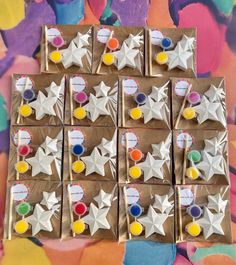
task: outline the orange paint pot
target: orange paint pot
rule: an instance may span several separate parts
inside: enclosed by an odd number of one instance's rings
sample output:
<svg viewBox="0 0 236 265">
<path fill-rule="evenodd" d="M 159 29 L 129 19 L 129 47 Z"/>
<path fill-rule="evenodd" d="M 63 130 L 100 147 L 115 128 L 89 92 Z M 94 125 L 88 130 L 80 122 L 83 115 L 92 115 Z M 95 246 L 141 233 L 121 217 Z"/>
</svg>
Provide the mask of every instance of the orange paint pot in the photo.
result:
<svg viewBox="0 0 236 265">
<path fill-rule="evenodd" d="M 107 46 L 110 50 L 114 50 L 118 49 L 119 45 L 119 43 L 118 39 L 114 38 L 110 38 L 108 41 Z"/>
<path fill-rule="evenodd" d="M 133 149 L 130 153 L 130 156 L 131 160 L 135 161 L 136 162 L 140 161 L 143 157 L 143 153 L 138 149 L 137 148 Z"/>
</svg>

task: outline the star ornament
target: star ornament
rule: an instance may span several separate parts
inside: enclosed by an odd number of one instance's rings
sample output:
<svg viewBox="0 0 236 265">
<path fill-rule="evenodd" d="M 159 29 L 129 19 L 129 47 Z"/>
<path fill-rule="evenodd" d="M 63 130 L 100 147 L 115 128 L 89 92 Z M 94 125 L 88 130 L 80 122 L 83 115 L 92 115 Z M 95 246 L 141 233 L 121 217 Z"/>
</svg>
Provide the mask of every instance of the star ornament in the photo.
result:
<svg viewBox="0 0 236 265">
<path fill-rule="evenodd" d="M 161 87 L 152 86 L 152 91 L 149 96 L 153 99 L 158 102 L 163 101 L 165 101 L 166 100 L 168 96 L 167 91 L 168 93 L 168 87 L 169 81 Z"/>
<path fill-rule="evenodd" d="M 144 180 L 145 182 L 152 178 L 153 177 L 160 179 L 162 179 L 164 178 L 163 174 L 162 167 L 164 163 L 164 161 L 162 160 L 158 160 L 154 159 L 152 155 L 148 152 L 146 158 L 144 162 L 136 164 L 143 170 L 144 176 Z"/>
<path fill-rule="evenodd" d="M 100 145 L 98 145 L 98 149 L 102 152 L 101 153 L 103 156 L 108 155 L 109 157 L 113 157 L 116 156 L 116 133 L 115 133 L 112 140 L 110 141 L 106 140 L 108 139 L 102 138 Z"/>
<path fill-rule="evenodd" d="M 53 228 L 50 220 L 53 214 L 52 211 L 46 211 L 39 205 L 41 204 L 36 204 L 32 215 L 24 219 L 31 224 L 32 228 L 32 235 L 35 236 L 36 234 L 42 230 L 50 232 L 53 231 Z"/>
<path fill-rule="evenodd" d="M 125 41 L 125 42 L 130 49 L 137 48 L 139 48 L 143 42 L 143 36 L 130 34 L 128 38 Z"/>
<path fill-rule="evenodd" d="M 179 43 L 185 51 L 193 50 L 195 47 L 195 43 L 196 41 L 194 37 L 189 37 L 185 35 L 184 34 L 182 38 L 179 42 Z"/>
<path fill-rule="evenodd" d="M 106 86 L 106 84 L 102 81 L 98 84 L 100 85 L 94 86 L 94 89 L 96 93 L 96 97 L 107 97 L 107 95 L 108 93 L 111 88 L 112 87 Z"/>
<path fill-rule="evenodd" d="M 56 198 L 56 194 L 55 191 L 50 193 L 46 192 L 43 192 L 43 198 L 41 202 L 40 203 L 41 205 L 45 205 L 48 209 L 49 210 L 51 210 L 55 204 L 56 204 L 60 201 Z"/>
<path fill-rule="evenodd" d="M 209 139 L 205 139 L 204 142 L 205 145 L 204 150 L 205 151 L 209 153 L 214 156 L 218 154 L 221 154 L 222 156 L 224 148 L 226 143 L 224 141 L 220 135 L 219 136 L 219 140 L 218 137 L 216 137 Z"/>
<path fill-rule="evenodd" d="M 27 162 L 31 165 L 32 169 L 32 177 L 36 176 L 37 174 L 42 173 L 49 175 L 52 175 L 51 164 L 53 161 L 54 160 L 53 156 L 47 156 L 41 147 L 39 147 L 34 157 L 29 157 L 31 158 L 26 159 L 26 163 Z"/>
<path fill-rule="evenodd" d="M 222 213 L 213 214 L 206 206 L 204 209 L 204 216 L 200 219 L 196 221 L 202 228 L 205 239 L 207 239 L 213 234 L 215 234 L 224 235 L 224 231 L 222 230 L 221 223 L 224 217 L 224 214 Z"/>
<path fill-rule="evenodd" d="M 28 104 L 35 110 L 36 119 L 39 120 L 41 120 L 45 115 L 49 115 L 56 116 L 56 114 L 53 108 L 56 102 L 57 102 L 57 99 L 58 98 L 49 96 L 47 98 L 40 90 L 38 93 L 37 99 Z"/>
<path fill-rule="evenodd" d="M 135 57 L 139 54 L 139 50 L 135 49 L 130 49 L 124 41 L 121 48 L 119 51 L 113 52 L 114 57 L 117 59 L 117 69 L 120 70 L 127 66 L 132 68 L 136 68 L 135 59 Z"/>
<path fill-rule="evenodd" d="M 73 40 L 74 43 L 76 44 L 77 48 L 81 48 L 85 46 L 89 46 L 89 40 L 90 36 L 87 32 L 86 34 L 81 34 L 80 32 L 78 32 L 76 37 Z"/>
<path fill-rule="evenodd" d="M 208 90 L 203 94 L 207 96 L 210 102 L 218 102 L 225 98 L 225 93 L 223 88 L 214 86 L 215 85 L 211 85 L 209 89 L 210 90 Z"/>
<path fill-rule="evenodd" d="M 213 195 L 208 195 L 208 202 L 207 207 L 210 209 L 212 209 L 219 213 L 220 212 L 224 213 L 225 211 L 226 206 L 228 202 L 227 200 L 223 200 L 220 193 Z"/>
<path fill-rule="evenodd" d="M 80 219 L 83 221 L 87 224 L 89 225 L 90 233 L 92 235 L 94 235 L 98 229 L 110 229 L 110 225 L 106 217 L 108 217 L 107 216 L 109 209 L 110 208 L 105 208 L 101 209 L 97 208 L 92 202 L 90 205 L 89 212 L 89 214 L 82 218 Z"/>
<path fill-rule="evenodd" d="M 111 205 L 112 194 L 107 193 L 105 192 L 101 189 L 99 193 L 95 198 L 94 196 L 94 200 L 98 203 L 98 208 L 100 209 L 106 207 L 110 207 Z"/>
<path fill-rule="evenodd" d="M 47 136 L 45 140 L 41 146 L 42 147 L 44 148 L 46 156 L 47 155 L 58 151 L 57 145 L 57 141 L 56 137 L 55 139 L 50 138 L 52 137 Z"/>
<path fill-rule="evenodd" d="M 161 159 L 167 161 L 165 160 L 170 160 L 170 143 L 167 143 L 163 141 L 162 141 L 158 144 L 154 144 L 150 145 L 152 146 L 152 151 L 153 149 L 152 154 L 154 156 L 156 156 Z"/>
<path fill-rule="evenodd" d="M 104 166 L 107 162 L 110 159 L 107 157 L 101 156 L 97 148 L 98 147 L 95 147 L 92 152 L 90 156 L 81 157 L 81 160 L 85 163 L 86 167 L 86 172 L 85 174 L 86 176 L 92 174 L 92 173 L 96 173 L 102 176 L 105 176 L 105 173 Z"/>
<path fill-rule="evenodd" d="M 155 200 L 153 205 L 153 209 L 154 208 L 158 209 L 161 213 L 165 213 L 169 214 L 172 209 L 174 205 L 169 202 L 169 198 L 168 195 L 162 195 L 164 196 L 156 195 L 155 196 Z"/>
<path fill-rule="evenodd" d="M 165 236 L 165 232 L 163 226 L 164 223 L 168 217 L 168 214 L 156 213 L 156 212 L 152 206 L 150 204 L 147 215 L 138 219 L 138 220 L 145 228 L 145 236 L 146 238 L 150 236 L 154 233 L 156 233 Z"/>
<path fill-rule="evenodd" d="M 45 88 L 46 92 L 47 90 L 48 96 L 49 97 L 54 97 L 59 98 L 61 93 L 62 95 L 63 93 L 62 89 L 63 90 L 61 86 L 57 86 L 55 82 L 52 82 L 49 87 Z"/>
</svg>

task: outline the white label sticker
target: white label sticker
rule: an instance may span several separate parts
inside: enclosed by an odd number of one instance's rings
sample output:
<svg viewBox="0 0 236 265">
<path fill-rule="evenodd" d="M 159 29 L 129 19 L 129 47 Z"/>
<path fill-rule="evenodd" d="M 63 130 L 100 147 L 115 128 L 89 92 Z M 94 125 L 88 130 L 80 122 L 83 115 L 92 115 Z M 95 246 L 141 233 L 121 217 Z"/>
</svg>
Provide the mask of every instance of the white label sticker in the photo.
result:
<svg viewBox="0 0 236 265">
<path fill-rule="evenodd" d="M 19 130 L 14 134 L 13 139 L 15 145 L 26 145 L 30 144 L 31 140 L 31 135 L 29 131 L 22 129 Z"/>
<path fill-rule="evenodd" d="M 73 202 L 77 202 L 81 200 L 83 198 L 84 194 L 83 188 L 79 185 L 68 185 L 68 191 L 70 194 L 72 203 Z"/>
<path fill-rule="evenodd" d="M 128 79 L 123 80 L 123 89 L 125 94 L 132 95 L 136 93 L 138 89 L 138 85 L 136 81 L 133 79 L 130 78 Z"/>
<path fill-rule="evenodd" d="M 182 206 L 188 206 L 193 203 L 194 199 L 194 196 L 191 190 L 186 188 L 187 189 L 181 189 L 180 192 L 180 202 Z"/>
<path fill-rule="evenodd" d="M 160 45 L 161 41 L 163 38 L 164 37 L 162 33 L 160 32 L 162 31 L 156 30 L 152 30 L 151 33 L 151 43 L 154 45 Z"/>
<path fill-rule="evenodd" d="M 175 90 L 176 95 L 183 97 L 185 96 L 188 88 L 190 84 L 186 81 L 178 81 L 175 86 L 174 90 Z"/>
<path fill-rule="evenodd" d="M 138 202 L 140 197 L 138 190 L 135 188 L 128 188 L 126 189 L 126 193 L 127 203 L 129 204 L 133 204 Z"/>
<path fill-rule="evenodd" d="M 74 129 L 74 130 L 69 131 L 70 143 L 72 145 L 81 144 L 83 143 L 85 138 L 83 133 L 79 130 L 78 129 Z"/>
<path fill-rule="evenodd" d="M 33 84 L 32 80 L 28 77 L 27 76 L 24 76 L 20 77 L 20 78 L 16 80 L 16 85 L 15 83 L 16 89 L 16 90 L 22 93 L 25 89 L 31 89 L 33 88 Z M 27 79 L 27 84 L 26 82 Z"/>
<path fill-rule="evenodd" d="M 192 145 L 193 144 L 193 140 L 192 136 L 188 133 L 183 132 L 183 133 L 178 134 L 177 136 L 176 143 L 179 148 L 184 149 L 187 143 L 187 148 L 189 149 Z"/>
<path fill-rule="evenodd" d="M 28 195 L 28 188 L 23 184 L 17 184 L 11 187 L 11 193 L 13 197 L 13 200 L 16 201 L 21 201 L 26 199 Z"/>
<path fill-rule="evenodd" d="M 86 87 L 87 84 L 86 83 L 85 79 L 80 76 L 75 76 L 71 78 L 71 82 L 72 88 L 74 92 L 79 92 L 83 91 Z"/>
<path fill-rule="evenodd" d="M 126 146 L 126 142 L 127 142 L 128 148 L 134 148 L 138 143 L 138 139 L 135 133 L 131 132 L 127 132 L 123 134 L 121 140 L 122 145 L 125 146 Z"/>
<path fill-rule="evenodd" d="M 98 30 L 97 35 L 97 40 L 102 43 L 106 43 L 109 37 L 111 32 L 110 29 L 106 28 L 102 28 Z"/>
<path fill-rule="evenodd" d="M 52 41 L 56 36 L 60 36 L 61 34 L 61 32 L 56 28 L 49 28 L 47 31 L 47 37 L 49 42 L 53 42 Z"/>
</svg>

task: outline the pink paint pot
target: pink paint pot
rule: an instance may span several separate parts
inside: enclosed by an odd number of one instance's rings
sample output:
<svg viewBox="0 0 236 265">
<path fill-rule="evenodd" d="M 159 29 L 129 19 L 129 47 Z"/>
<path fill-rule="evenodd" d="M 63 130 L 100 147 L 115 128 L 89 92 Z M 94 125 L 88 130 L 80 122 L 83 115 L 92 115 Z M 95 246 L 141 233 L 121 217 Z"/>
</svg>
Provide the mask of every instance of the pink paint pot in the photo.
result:
<svg viewBox="0 0 236 265">
<path fill-rule="evenodd" d="M 83 91 L 79 92 L 78 92 L 74 94 L 74 99 L 77 103 L 81 103 L 81 104 L 86 102 L 88 99 L 88 98 L 87 94 Z"/>
<path fill-rule="evenodd" d="M 187 97 L 188 102 L 193 105 L 194 105 L 198 104 L 201 100 L 201 97 L 199 93 L 195 91 L 193 91 L 189 93 Z"/>
<path fill-rule="evenodd" d="M 64 45 L 64 41 L 62 37 L 63 36 L 57 36 L 55 37 L 54 37 L 52 41 L 52 45 L 57 48 L 59 48 L 63 46 Z"/>
<path fill-rule="evenodd" d="M 18 156 L 19 155 L 24 157 L 27 156 L 31 153 L 32 150 L 29 145 L 19 145 L 17 149 Z"/>
</svg>

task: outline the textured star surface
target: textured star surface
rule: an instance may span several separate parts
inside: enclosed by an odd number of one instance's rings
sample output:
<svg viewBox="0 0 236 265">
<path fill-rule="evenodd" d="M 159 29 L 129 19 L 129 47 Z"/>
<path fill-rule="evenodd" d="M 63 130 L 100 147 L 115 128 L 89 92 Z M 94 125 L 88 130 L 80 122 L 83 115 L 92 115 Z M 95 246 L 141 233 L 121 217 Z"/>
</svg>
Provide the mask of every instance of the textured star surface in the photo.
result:
<svg viewBox="0 0 236 265">
<path fill-rule="evenodd" d="M 108 93 L 111 88 L 112 87 L 106 86 L 106 85 L 102 80 L 99 84 L 99 85 L 93 87 L 96 93 L 96 97 L 106 97 Z"/>
<path fill-rule="evenodd" d="M 98 203 L 98 208 L 100 209 L 106 207 L 110 207 L 111 205 L 112 194 L 107 193 L 105 192 L 101 189 L 99 192 L 99 193 L 95 198 L 94 196 L 94 200 Z"/>
<path fill-rule="evenodd" d="M 208 195 L 208 202 L 207 207 L 210 209 L 212 209 L 216 211 L 217 212 L 223 212 L 224 214 L 226 206 L 228 202 L 227 200 L 223 200 L 220 193 L 217 194 L 213 195 Z"/>
<path fill-rule="evenodd" d="M 55 191 L 53 192 L 45 192 L 44 190 L 43 194 L 43 198 L 41 202 L 40 203 L 41 205 L 45 205 L 48 209 L 49 210 L 51 210 L 53 206 L 59 202 L 57 198 L 56 199 L 56 195 Z"/>
<path fill-rule="evenodd" d="M 161 195 L 155 195 L 155 200 L 153 205 L 153 209 L 154 208 L 158 209 L 161 213 L 165 213 L 169 214 L 172 209 L 174 205 L 175 204 L 173 204 L 169 202 L 169 198 L 168 195 L 164 195 L 160 196 Z"/>
</svg>

